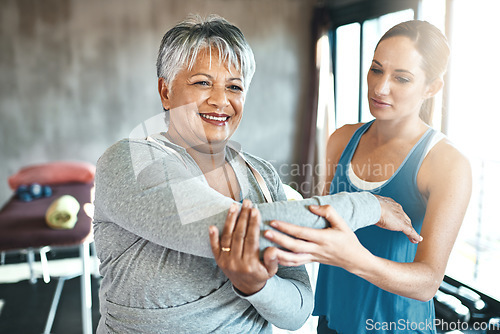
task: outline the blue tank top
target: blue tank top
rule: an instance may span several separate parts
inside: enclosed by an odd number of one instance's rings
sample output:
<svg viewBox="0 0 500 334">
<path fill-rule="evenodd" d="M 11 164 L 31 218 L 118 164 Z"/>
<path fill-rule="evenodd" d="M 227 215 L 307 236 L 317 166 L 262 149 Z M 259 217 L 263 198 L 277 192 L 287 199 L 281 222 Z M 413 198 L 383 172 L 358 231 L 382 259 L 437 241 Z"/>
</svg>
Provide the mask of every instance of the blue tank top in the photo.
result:
<svg viewBox="0 0 500 334">
<path fill-rule="evenodd" d="M 340 333 L 423 333 L 435 333 L 434 322 L 435 314 L 433 301 L 423 302 L 397 295 L 383 290 L 363 279 L 348 272 L 342 268 L 325 265 L 320 265 L 316 289 L 314 315 L 326 316 L 329 327 Z M 391 198 L 402 205 L 403 209 L 410 218 L 416 231 L 420 233 L 426 208 L 426 202 L 417 188 L 417 174 L 435 130 L 429 128 L 412 149 L 398 169 L 384 184 L 370 191 L 375 194 Z M 362 245 L 375 255 L 397 262 L 413 262 L 418 246 L 411 243 L 403 233 L 385 230 L 376 226 L 369 226 L 355 232 Z M 331 195 L 343 191 L 352 192 L 363 191 L 351 183 L 348 174 L 348 169 L 361 137 L 374 121 L 362 125 L 353 135 L 341 156 L 330 189 Z"/>
</svg>

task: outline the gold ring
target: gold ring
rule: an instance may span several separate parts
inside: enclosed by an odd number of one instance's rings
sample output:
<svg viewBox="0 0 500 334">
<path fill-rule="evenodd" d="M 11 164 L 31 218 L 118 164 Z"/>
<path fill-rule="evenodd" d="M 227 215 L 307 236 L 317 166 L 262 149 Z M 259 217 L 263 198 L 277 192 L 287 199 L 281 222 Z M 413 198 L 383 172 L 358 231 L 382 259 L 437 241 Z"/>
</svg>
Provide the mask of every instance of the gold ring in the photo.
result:
<svg viewBox="0 0 500 334">
<path fill-rule="evenodd" d="M 229 247 L 221 247 L 221 250 L 224 252 L 228 252 L 232 249 Z"/>
</svg>

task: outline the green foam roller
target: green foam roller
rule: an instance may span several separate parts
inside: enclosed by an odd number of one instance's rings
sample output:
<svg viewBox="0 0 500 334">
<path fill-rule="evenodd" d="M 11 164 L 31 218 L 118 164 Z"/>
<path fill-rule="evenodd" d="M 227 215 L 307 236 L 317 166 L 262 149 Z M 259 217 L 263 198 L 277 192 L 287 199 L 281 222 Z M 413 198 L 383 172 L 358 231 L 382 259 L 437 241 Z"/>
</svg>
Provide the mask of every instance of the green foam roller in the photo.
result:
<svg viewBox="0 0 500 334">
<path fill-rule="evenodd" d="M 64 195 L 53 201 L 47 210 L 45 216 L 47 225 L 52 228 L 57 229 L 69 229 L 73 228 L 77 220 L 77 215 L 79 211 L 80 207 L 79 203 L 73 196 L 69 195 Z"/>
</svg>

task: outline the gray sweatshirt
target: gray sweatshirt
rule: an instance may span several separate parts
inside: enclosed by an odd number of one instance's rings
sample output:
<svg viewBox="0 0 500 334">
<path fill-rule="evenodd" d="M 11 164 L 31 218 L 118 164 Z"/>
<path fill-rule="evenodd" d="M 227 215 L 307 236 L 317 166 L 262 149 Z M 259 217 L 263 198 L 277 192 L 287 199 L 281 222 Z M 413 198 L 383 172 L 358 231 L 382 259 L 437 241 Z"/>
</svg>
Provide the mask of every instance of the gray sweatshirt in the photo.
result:
<svg viewBox="0 0 500 334">
<path fill-rule="evenodd" d="M 273 323 L 276 327 L 292 330 L 299 329 L 311 313 L 313 302 L 311 286 L 304 267 L 279 267 L 278 273 L 268 281 L 263 289 L 250 296 L 243 296 L 233 289 L 231 283 L 216 264 L 211 251 L 207 226 L 216 225 L 221 231 L 229 208 L 234 201 L 209 187 L 199 167 L 183 148 L 170 143 L 163 135 L 154 135 L 156 142 L 139 139 L 122 140 L 108 149 L 97 162 L 94 225 L 95 240 L 103 278 L 100 290 L 100 305 L 101 317 L 97 333 L 270 333 Z M 227 147 L 226 156 L 234 170 L 240 185 L 242 198 L 249 198 L 261 212 L 263 229 L 267 229 L 270 220 L 277 219 L 303 226 L 322 228 L 329 226 L 324 219 L 313 214 L 306 207 L 312 204 L 331 204 L 354 230 L 377 222 L 380 217 L 380 207 L 377 199 L 369 193 L 345 193 L 296 201 L 287 201 L 280 179 L 272 166 L 263 160 L 242 152 L 245 162 L 235 150 Z M 272 196 L 274 203 L 266 203 L 262 192 L 247 163 L 260 172 Z M 264 238 L 260 238 L 261 250 L 272 244 Z"/>
</svg>

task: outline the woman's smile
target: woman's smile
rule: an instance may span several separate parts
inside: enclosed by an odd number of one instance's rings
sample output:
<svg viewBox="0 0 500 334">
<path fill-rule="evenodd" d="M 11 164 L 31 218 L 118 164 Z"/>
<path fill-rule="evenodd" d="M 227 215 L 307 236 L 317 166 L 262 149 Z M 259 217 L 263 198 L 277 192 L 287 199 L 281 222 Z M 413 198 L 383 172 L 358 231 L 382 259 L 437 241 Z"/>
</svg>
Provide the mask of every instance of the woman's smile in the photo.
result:
<svg viewBox="0 0 500 334">
<path fill-rule="evenodd" d="M 199 114 L 203 120 L 211 124 L 218 126 L 223 126 L 227 125 L 227 122 L 230 117 L 230 116 L 224 114 L 210 113 L 199 113 Z"/>
</svg>

